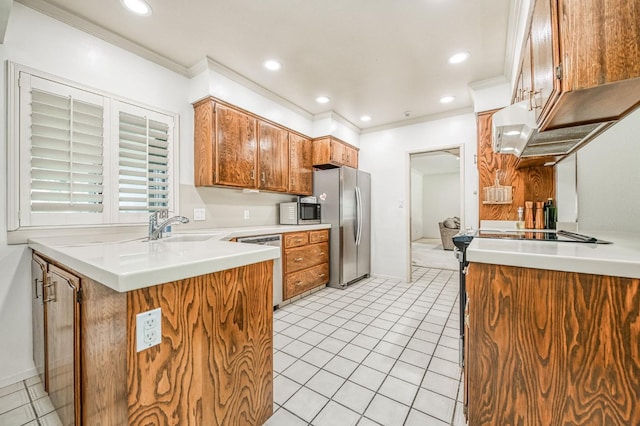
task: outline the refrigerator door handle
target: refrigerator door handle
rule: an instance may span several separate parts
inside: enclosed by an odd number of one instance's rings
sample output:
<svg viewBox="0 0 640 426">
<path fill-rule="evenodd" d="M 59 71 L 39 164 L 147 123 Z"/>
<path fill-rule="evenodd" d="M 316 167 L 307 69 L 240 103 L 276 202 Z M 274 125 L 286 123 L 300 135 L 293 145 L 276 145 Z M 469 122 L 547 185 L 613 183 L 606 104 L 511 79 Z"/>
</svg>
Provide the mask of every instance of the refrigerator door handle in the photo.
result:
<svg viewBox="0 0 640 426">
<path fill-rule="evenodd" d="M 362 200 L 360 188 L 357 186 L 355 187 L 356 197 L 356 245 L 359 246 L 361 241 L 362 231 Z"/>
</svg>

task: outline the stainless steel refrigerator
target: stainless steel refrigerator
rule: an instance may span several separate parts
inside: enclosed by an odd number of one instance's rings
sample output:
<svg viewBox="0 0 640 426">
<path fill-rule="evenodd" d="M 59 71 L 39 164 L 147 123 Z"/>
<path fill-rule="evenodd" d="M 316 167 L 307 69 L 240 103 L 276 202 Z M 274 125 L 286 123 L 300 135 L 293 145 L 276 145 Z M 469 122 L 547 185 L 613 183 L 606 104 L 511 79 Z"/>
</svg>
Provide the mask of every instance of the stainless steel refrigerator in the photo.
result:
<svg viewBox="0 0 640 426">
<path fill-rule="evenodd" d="M 370 275 L 370 222 L 370 208 L 371 180 L 369 174 L 349 167 L 338 168 L 315 171 L 313 180 L 314 194 L 321 205 L 321 215 L 322 223 L 330 223 L 330 274 L 329 287 L 344 288 L 349 284 Z"/>
</svg>

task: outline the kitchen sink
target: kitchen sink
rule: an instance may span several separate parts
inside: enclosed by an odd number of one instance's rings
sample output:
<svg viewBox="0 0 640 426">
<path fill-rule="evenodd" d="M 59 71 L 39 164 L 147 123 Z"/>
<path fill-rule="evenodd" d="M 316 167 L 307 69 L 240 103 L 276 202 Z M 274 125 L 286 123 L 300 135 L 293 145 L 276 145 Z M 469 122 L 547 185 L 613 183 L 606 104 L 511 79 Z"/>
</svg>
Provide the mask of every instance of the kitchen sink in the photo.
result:
<svg viewBox="0 0 640 426">
<path fill-rule="evenodd" d="M 163 238 L 157 241 L 168 243 L 179 242 L 199 242 L 206 241 L 212 239 L 220 239 L 224 234 L 219 232 L 217 233 L 195 234 L 183 234 L 173 235 L 169 237 Z"/>
</svg>

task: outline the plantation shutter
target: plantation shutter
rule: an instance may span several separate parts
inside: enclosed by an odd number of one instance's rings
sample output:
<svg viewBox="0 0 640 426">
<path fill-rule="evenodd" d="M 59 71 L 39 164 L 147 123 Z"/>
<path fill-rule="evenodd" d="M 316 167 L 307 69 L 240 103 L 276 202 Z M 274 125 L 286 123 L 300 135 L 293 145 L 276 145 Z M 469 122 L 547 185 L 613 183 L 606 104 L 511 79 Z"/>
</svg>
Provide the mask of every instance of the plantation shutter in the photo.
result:
<svg viewBox="0 0 640 426">
<path fill-rule="evenodd" d="M 101 105 L 95 105 L 75 99 L 71 96 L 64 96 L 33 89 L 31 108 L 31 212 L 103 212 L 103 202 L 103 109 Z"/>
<path fill-rule="evenodd" d="M 118 157 L 119 209 L 121 213 L 144 213 L 170 209 L 170 143 L 172 128 L 170 117 L 155 117 L 159 114 L 139 114 L 126 111 L 124 107 L 119 111 L 119 152 Z"/>
</svg>

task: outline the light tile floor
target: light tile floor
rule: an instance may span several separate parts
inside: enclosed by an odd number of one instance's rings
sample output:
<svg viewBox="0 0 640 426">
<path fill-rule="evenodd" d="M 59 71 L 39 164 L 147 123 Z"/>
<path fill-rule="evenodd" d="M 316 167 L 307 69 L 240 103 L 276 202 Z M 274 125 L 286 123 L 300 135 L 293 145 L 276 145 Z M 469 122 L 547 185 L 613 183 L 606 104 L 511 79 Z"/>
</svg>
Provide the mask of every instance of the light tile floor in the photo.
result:
<svg viewBox="0 0 640 426">
<path fill-rule="evenodd" d="M 24 425 L 33 426 L 55 426 L 62 425 L 47 395 L 38 376 L 1 388 L 0 389 L 0 425 L 5 426 L 20 426 Z"/>
<path fill-rule="evenodd" d="M 321 426 L 344 425 L 424 426 L 447 425 L 461 426 L 466 424 L 462 410 L 462 388 L 459 363 L 458 271 L 414 267 L 412 283 L 378 278 L 365 279 L 343 290 L 326 288 L 274 311 L 274 415 L 265 423 L 270 426 L 309 425 Z"/>
<path fill-rule="evenodd" d="M 458 364 L 458 271 L 414 267 L 412 283 L 376 278 L 363 280 L 343 290 L 326 288 L 274 311 L 274 415 L 266 422 L 268 426 L 400 425 L 410 426 L 465 425 L 462 404 L 461 370 Z M 0 389 L 0 426 L 44 426 L 61 424 L 39 380 L 35 377 Z"/>
</svg>

